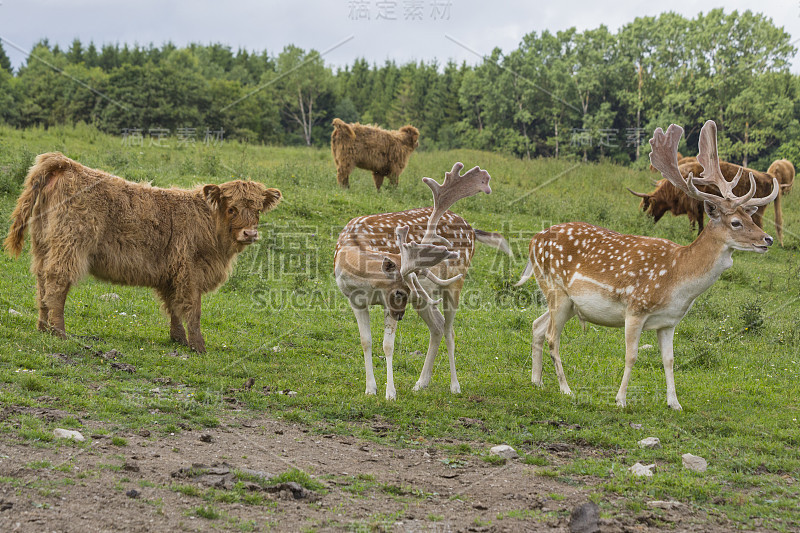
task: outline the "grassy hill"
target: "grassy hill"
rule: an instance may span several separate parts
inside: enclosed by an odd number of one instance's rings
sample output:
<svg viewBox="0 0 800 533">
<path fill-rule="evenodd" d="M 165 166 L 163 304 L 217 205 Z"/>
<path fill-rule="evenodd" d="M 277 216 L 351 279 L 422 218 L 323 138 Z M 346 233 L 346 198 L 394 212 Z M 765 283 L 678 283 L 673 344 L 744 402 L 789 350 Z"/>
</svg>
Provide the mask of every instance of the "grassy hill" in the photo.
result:
<svg viewBox="0 0 800 533">
<path fill-rule="evenodd" d="M 623 232 L 665 237 L 685 245 L 694 238 L 687 219 L 667 217 L 655 226 L 624 187 L 647 191 L 655 174 L 611 165 L 548 159 L 521 161 L 491 153 L 462 150 L 415 153 L 395 190 L 387 187 L 377 194 L 367 171 L 355 171 L 348 192 L 339 189 L 328 150 L 235 144 L 181 146 L 171 138 L 168 147 L 130 146 L 88 127 L 20 131 L 0 127 L 0 228 L 5 236 L 21 179 L 37 153 L 58 150 L 88 166 L 162 186 L 186 186 L 246 177 L 283 191 L 284 202 L 261 220 L 262 239 L 242 254 L 230 280 L 217 292 L 204 297 L 202 325 L 209 353 L 197 355 L 169 342 L 168 324 L 149 289 L 108 285 L 90 279 L 70 291 L 65 313 L 69 341 L 59 340 L 36 331 L 35 287 L 27 251 L 19 261 L 0 255 L 0 399 L 4 405 L 56 407 L 119 427 L 175 432 L 184 427 L 210 427 L 233 415 L 231 405 L 306 424 L 316 431 L 354 434 L 401 446 L 435 445 L 444 438 L 469 443 L 459 453 L 486 454 L 482 443 L 507 443 L 523 451 L 531 464 L 548 464 L 543 445 L 557 441 L 579 443 L 603 452 L 545 470 L 550 475 L 626 497 L 634 509 L 648 499 L 676 499 L 754 526 L 797 527 L 800 466 L 800 209 L 797 192 L 784 199 L 786 242 L 763 255 L 734 253 L 734 265 L 697 303 L 675 332 L 675 381 L 684 412 L 673 412 L 666 407 L 664 376 L 658 349 L 642 347 L 628 393 L 629 407 L 620 410 L 613 404 L 624 366 L 623 331 L 590 325 L 584 333 L 573 319 L 562 337 L 562 359 L 575 398 L 561 396 L 550 360 L 546 357 L 543 390 L 530 385 L 530 325 L 544 311 L 533 280 L 519 290 L 512 287 L 526 264 L 527 244 L 534 233 L 554 223 L 581 220 Z M 363 359 L 355 319 L 332 278 L 333 250 L 339 231 L 352 216 L 430 205 L 432 195 L 420 177 L 442 178 L 456 160 L 491 172 L 493 194 L 463 200 L 453 208 L 476 228 L 503 232 L 515 253 L 513 261 L 488 247 L 478 247 L 455 323 L 457 366 L 463 395 L 450 395 L 446 351 L 442 345 L 430 388 L 417 394 L 410 391 L 420 373 L 428 332 L 423 322 L 411 311 L 400 325 L 395 354 L 396 403 L 384 401 L 385 372 L 380 345 L 383 324 L 377 307 L 372 314 L 378 396 L 365 397 Z M 0 420 L 0 428 L 10 438 L 48 446 L 54 445 L 49 424 L 29 416 Z M 658 475 L 644 484 L 625 472 L 636 461 L 659 464 Z M 688 452 L 707 458 L 711 467 L 703 476 L 682 469 L 681 454 Z M 119 372 L 95 354 L 117 349 L 120 361 L 134 365 L 136 373 Z M 662 449 L 640 451 L 635 442 L 649 435 L 661 438 Z M 376 436 L 368 424 L 377 417 L 391 426 L 385 436 Z M 483 420 L 485 430 L 458 422 L 461 416 Z M 654 332 L 645 332 L 640 344 L 657 346 Z M 153 393 L 155 378 L 169 378 L 170 384 Z M 257 383 L 250 391 L 237 390 L 251 376 Z M 290 389 L 298 395 L 265 394 L 264 386 L 273 392 Z M 53 357 L 65 353 L 71 365 Z M 100 298 L 113 291 L 120 300 Z"/>
</svg>

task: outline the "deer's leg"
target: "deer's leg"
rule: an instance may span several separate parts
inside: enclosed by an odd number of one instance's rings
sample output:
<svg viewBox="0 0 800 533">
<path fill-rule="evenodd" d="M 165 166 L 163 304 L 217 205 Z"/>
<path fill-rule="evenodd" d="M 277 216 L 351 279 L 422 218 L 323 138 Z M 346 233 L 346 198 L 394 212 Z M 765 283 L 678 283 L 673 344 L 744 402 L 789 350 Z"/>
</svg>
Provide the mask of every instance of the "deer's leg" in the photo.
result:
<svg viewBox="0 0 800 533">
<path fill-rule="evenodd" d="M 566 380 L 561 361 L 559 349 L 560 343 L 560 336 L 564 326 L 574 313 L 572 302 L 566 294 L 556 294 L 552 298 L 548 298 L 548 302 L 550 317 L 546 335 L 550 351 L 550 354 L 554 364 L 561 392 L 568 395 L 573 394 Z"/>
<path fill-rule="evenodd" d="M 543 363 L 543 348 L 546 335 L 548 328 L 550 315 L 548 310 L 533 322 L 532 331 L 532 383 L 540 387 L 543 385 L 542 377 Z"/>
<path fill-rule="evenodd" d="M 351 307 L 355 315 L 358 325 L 361 343 L 364 354 L 364 359 L 366 375 L 366 387 L 365 394 L 374 395 L 377 393 L 377 387 L 374 376 L 372 357 L 372 342 L 370 326 L 369 307 L 357 307 L 351 301 Z"/>
<path fill-rule="evenodd" d="M 445 320 L 444 329 L 445 340 L 448 352 L 450 371 L 451 384 L 450 388 L 452 394 L 461 394 L 460 384 L 457 377 L 455 359 L 455 347 L 454 320 L 457 310 L 457 297 L 456 295 L 455 305 L 444 305 L 443 312 Z"/>
<path fill-rule="evenodd" d="M 433 362 L 438 352 L 444 330 L 443 324 L 444 320 L 440 312 L 432 305 L 425 304 L 415 307 L 418 313 L 430 330 L 430 334 L 429 345 L 422 371 L 418 380 L 413 388 L 416 391 L 426 388 L 430 383 L 432 375 Z"/>
<path fill-rule="evenodd" d="M 674 327 L 670 328 L 664 328 L 657 331 L 659 345 L 662 356 L 667 388 L 667 402 L 669 407 L 676 410 L 683 410 L 678 401 L 674 382 L 673 363 L 674 363 L 673 346 Z"/>
<path fill-rule="evenodd" d="M 397 327 L 397 320 L 391 316 L 389 309 L 385 309 L 385 316 L 384 325 L 385 323 L 383 342 L 383 348 L 386 359 L 387 371 L 386 400 L 396 400 L 396 392 L 393 377 L 393 357 L 395 338 Z"/>
<path fill-rule="evenodd" d="M 616 404 L 621 407 L 626 407 L 626 401 L 627 389 L 631 374 L 632 369 L 636 361 L 638 354 L 638 345 L 644 323 L 643 319 L 637 316 L 627 315 L 625 321 L 625 341 L 626 345 L 625 368 L 621 384 L 618 392 L 616 396 Z"/>
</svg>

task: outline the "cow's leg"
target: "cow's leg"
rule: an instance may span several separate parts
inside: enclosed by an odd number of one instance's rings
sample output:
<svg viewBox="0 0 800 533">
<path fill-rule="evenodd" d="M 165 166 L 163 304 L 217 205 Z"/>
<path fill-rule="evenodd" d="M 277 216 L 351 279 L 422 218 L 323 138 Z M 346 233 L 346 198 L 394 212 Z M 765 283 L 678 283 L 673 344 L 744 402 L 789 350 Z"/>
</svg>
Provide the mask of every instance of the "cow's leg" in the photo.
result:
<svg viewBox="0 0 800 533">
<path fill-rule="evenodd" d="M 349 177 L 355 165 L 344 163 L 345 162 L 337 163 L 337 180 L 339 184 L 342 188 L 349 188 Z"/>
<path fill-rule="evenodd" d="M 372 342 L 370 326 L 369 307 L 359 307 L 350 302 L 351 307 L 355 315 L 357 321 L 364 358 L 366 377 L 366 387 L 365 394 L 374 395 L 377 393 L 377 387 L 374 376 L 372 357 Z"/>
<path fill-rule="evenodd" d="M 418 313 L 430 330 L 430 335 L 429 344 L 424 364 L 420 376 L 412 390 L 418 391 L 427 387 L 431 381 L 433 364 L 436 355 L 444 333 L 444 319 L 434 305 L 422 304 L 415 307 Z"/>
<path fill-rule="evenodd" d="M 381 190 L 380 189 L 383 183 L 385 176 L 381 173 L 377 172 L 373 172 L 373 179 L 377 190 Z"/>
<path fill-rule="evenodd" d="M 533 384 L 540 387 L 543 386 L 542 374 L 543 370 L 543 348 L 546 335 L 549 325 L 550 314 L 548 310 L 534 321 L 532 327 L 532 370 L 531 379 Z"/>
<path fill-rule="evenodd" d="M 71 286 L 70 282 L 62 278 L 52 278 L 48 276 L 45 282 L 44 299 L 44 307 L 48 309 L 48 314 L 46 322 L 49 326 L 48 330 L 53 334 L 63 339 L 66 338 L 64 315 L 64 310 L 66 298 L 69 290 Z"/>
<path fill-rule="evenodd" d="M 164 304 L 164 310 L 170 315 L 170 337 L 172 341 L 185 345 L 189 345 L 184 327 L 182 323 L 181 315 L 175 305 L 174 298 L 174 293 L 169 289 L 158 289 L 157 292 L 161 298 Z"/>
<path fill-rule="evenodd" d="M 48 321 L 49 319 L 49 311 L 47 306 L 45 303 L 45 279 L 43 274 L 37 272 L 36 276 L 37 280 L 37 297 L 38 317 L 37 328 L 41 331 L 46 331 L 50 330 Z"/>
<path fill-rule="evenodd" d="M 389 309 L 385 309 L 385 324 L 383 342 L 383 348 L 386 359 L 387 371 L 386 396 L 386 400 L 396 400 L 396 391 L 393 378 L 393 358 L 396 330 L 397 332 L 397 320 L 391 316 Z"/>
<path fill-rule="evenodd" d="M 64 315 L 64 308 L 67 295 L 72 285 L 81 279 L 88 269 L 88 257 L 73 245 L 72 249 L 56 247 L 50 249 L 46 259 L 37 273 L 37 280 L 40 273 L 44 288 L 42 296 L 43 306 L 47 311 L 47 322 L 49 331 L 58 337 L 66 338 Z M 73 237 L 79 242 L 82 240 L 79 234 Z"/>
<path fill-rule="evenodd" d="M 188 346 L 199 353 L 205 353 L 205 343 L 200 329 L 201 307 L 201 298 L 200 294 L 196 294 L 191 303 L 186 316 L 188 339 Z"/>
<path fill-rule="evenodd" d="M 387 176 L 389 180 L 389 184 L 394 187 L 398 186 L 400 172 L 393 171 Z"/>
</svg>

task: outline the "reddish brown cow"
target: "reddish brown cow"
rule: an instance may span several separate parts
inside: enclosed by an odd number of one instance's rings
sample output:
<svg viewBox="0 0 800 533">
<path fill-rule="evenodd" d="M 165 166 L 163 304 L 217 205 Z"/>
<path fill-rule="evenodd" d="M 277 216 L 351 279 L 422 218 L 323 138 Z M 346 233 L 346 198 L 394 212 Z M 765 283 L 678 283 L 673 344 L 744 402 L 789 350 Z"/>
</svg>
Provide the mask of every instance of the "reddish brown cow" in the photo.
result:
<svg viewBox="0 0 800 533">
<path fill-rule="evenodd" d="M 333 131 L 331 137 L 331 150 L 337 169 L 337 181 L 344 188 L 349 188 L 349 175 L 355 167 L 372 171 L 375 185 L 379 191 L 386 176 L 392 186 L 397 186 L 399 176 L 405 168 L 411 154 L 418 146 L 419 131 L 411 125 L 404 126 L 398 130 L 384 130 L 376 126 L 364 125 L 358 123 L 348 124 L 335 117 L 333 121 Z"/>
<path fill-rule="evenodd" d="M 163 301 L 163 307 L 170 317 L 170 335 L 173 340 L 189 346 L 200 353 L 206 350 L 200 328 L 201 295 L 218 287 L 228 278 L 237 255 L 258 238 L 259 214 L 275 207 L 281 199 L 281 192 L 252 181 L 233 181 L 218 185 L 209 184 L 192 190 L 156 188 L 146 183 L 134 183 L 98 170 L 86 167 L 58 153 L 47 153 L 38 156 L 25 181 L 24 188 L 12 215 L 13 222 L 4 244 L 10 254 L 19 257 L 27 228 L 31 234 L 32 271 L 37 280 L 38 328 L 65 338 L 64 305 L 69 288 L 88 274 L 104 280 L 122 284 L 152 287 Z"/>
<path fill-rule="evenodd" d="M 766 173 L 778 178 L 782 190 L 782 194 L 788 194 L 790 193 L 795 175 L 795 167 L 789 160 L 781 159 L 773 162 Z"/>
<path fill-rule="evenodd" d="M 690 198 L 679 190 L 669 181 L 663 179 L 658 182 L 655 190 L 649 194 L 637 192 L 627 189 L 633 194 L 641 198 L 640 208 L 645 212 L 653 216 L 656 223 L 665 213 L 669 212 L 676 216 L 686 214 L 694 228 L 695 221 L 698 225 L 698 233 L 702 231 L 704 226 L 704 210 L 702 202 Z M 719 165 L 726 180 L 732 180 L 741 168 L 743 172 L 743 177 L 734 189 L 734 194 L 741 196 L 747 193 L 749 185 L 748 173 L 752 173 L 756 181 L 756 198 L 768 196 L 772 190 L 772 175 L 726 162 L 720 160 Z M 679 165 L 679 169 L 685 180 L 691 172 L 697 178 L 705 169 L 695 160 Z M 776 231 L 780 244 L 783 244 L 781 195 L 774 200 Z M 752 216 L 753 221 L 761 228 L 763 227 L 763 217 L 766 206 L 761 206 Z M 703 192 L 718 194 L 717 190 L 713 186 L 701 185 L 697 188 Z"/>
</svg>

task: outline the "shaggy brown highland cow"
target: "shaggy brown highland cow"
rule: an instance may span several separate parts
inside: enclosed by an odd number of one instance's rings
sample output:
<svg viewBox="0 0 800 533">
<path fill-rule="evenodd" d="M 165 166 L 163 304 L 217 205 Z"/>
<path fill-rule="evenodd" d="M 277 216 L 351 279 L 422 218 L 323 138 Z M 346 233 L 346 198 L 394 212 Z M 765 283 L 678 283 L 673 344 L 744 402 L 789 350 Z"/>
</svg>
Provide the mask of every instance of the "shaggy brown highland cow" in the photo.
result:
<svg viewBox="0 0 800 533">
<path fill-rule="evenodd" d="M 777 160 L 771 164 L 767 172 L 769 174 L 777 178 L 781 186 L 782 194 L 786 194 L 790 193 L 795 175 L 795 167 L 789 160 L 781 159 L 782 160 Z"/>
<path fill-rule="evenodd" d="M 397 130 L 387 131 L 376 126 L 364 125 L 358 123 L 348 124 L 335 117 L 333 121 L 333 131 L 331 137 L 331 150 L 337 169 L 337 181 L 344 188 L 349 188 L 349 177 L 354 167 L 372 171 L 374 183 L 379 191 L 385 177 L 389 177 L 390 185 L 397 186 L 399 176 L 406 166 L 411 153 L 418 147 L 419 130 L 409 124 Z"/>
<path fill-rule="evenodd" d="M 219 185 L 209 184 L 192 190 L 155 188 L 146 183 L 134 183 L 98 170 L 88 168 L 58 153 L 47 153 L 38 156 L 26 179 L 12 216 L 12 224 L 4 244 L 10 255 L 20 256 L 26 230 L 30 227 L 32 262 L 31 269 L 37 280 L 38 329 L 65 338 L 64 305 L 70 287 L 89 274 L 103 280 L 128 285 L 152 287 L 163 301 L 163 307 L 170 317 L 170 335 L 173 340 L 189 346 L 200 353 L 206 350 L 200 328 L 201 296 L 221 285 L 229 276 L 238 253 L 258 239 L 259 214 L 275 207 L 281 199 L 281 192 L 252 181 L 233 181 Z"/>
<path fill-rule="evenodd" d="M 655 190 L 649 194 L 637 192 L 627 189 L 633 194 L 641 198 L 640 209 L 653 217 L 657 223 L 663 215 L 670 211 L 675 217 L 686 213 L 692 225 L 698 224 L 698 233 L 704 229 L 704 208 L 702 202 L 690 198 L 665 178 L 658 182 Z M 737 185 L 733 190 L 736 195 L 745 195 L 749 188 L 749 173 L 753 173 L 756 183 L 755 199 L 770 195 L 772 188 L 773 175 L 723 161 L 718 162 L 724 178 L 729 181 L 735 177 L 738 171 L 742 168 L 742 177 Z M 691 172 L 697 178 L 704 170 L 701 164 L 694 158 L 683 158 L 690 161 L 679 166 L 679 171 L 685 180 Z M 779 195 L 774 201 L 776 233 L 780 244 L 783 245 L 783 221 L 781 200 Z M 752 216 L 752 220 L 759 228 L 763 228 L 763 217 L 767 206 L 760 206 Z M 704 193 L 720 194 L 716 188 L 706 185 L 702 185 L 697 188 Z"/>
</svg>

